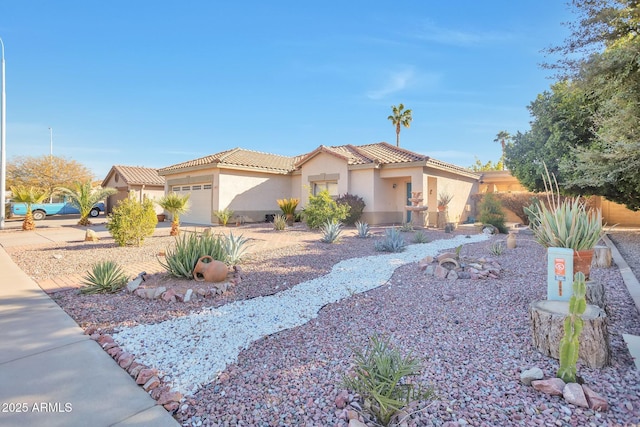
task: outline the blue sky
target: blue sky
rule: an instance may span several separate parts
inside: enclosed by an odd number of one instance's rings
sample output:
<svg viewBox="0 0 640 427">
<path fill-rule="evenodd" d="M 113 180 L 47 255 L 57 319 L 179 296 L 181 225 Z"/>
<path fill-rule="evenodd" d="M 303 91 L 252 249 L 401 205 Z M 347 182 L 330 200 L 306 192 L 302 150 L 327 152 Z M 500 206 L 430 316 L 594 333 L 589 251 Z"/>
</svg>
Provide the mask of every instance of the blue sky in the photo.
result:
<svg viewBox="0 0 640 427">
<path fill-rule="evenodd" d="M 492 140 L 501 129 L 514 133 L 528 129 L 530 117 L 526 106 L 553 83 L 541 67 L 543 48 L 561 43 L 568 33 L 562 23 L 575 18 L 561 0 L 513 1 L 408 1 L 397 3 L 377 1 L 255 1 L 233 2 L 205 1 L 21 1 L 0 2 L 0 35 L 5 45 L 7 112 L 7 161 L 17 156 L 50 154 L 50 126 L 53 130 L 53 154 L 80 161 L 102 180 L 113 164 L 162 167 L 236 147 L 284 155 L 301 155 L 322 145 L 365 144 L 386 141 L 395 145 L 395 129 L 387 118 L 393 105 L 401 103 L 414 111 L 411 128 L 401 130 L 400 145 L 404 148 L 463 166 L 472 165 L 476 156 L 483 162 L 500 158 L 500 145 Z"/>
</svg>

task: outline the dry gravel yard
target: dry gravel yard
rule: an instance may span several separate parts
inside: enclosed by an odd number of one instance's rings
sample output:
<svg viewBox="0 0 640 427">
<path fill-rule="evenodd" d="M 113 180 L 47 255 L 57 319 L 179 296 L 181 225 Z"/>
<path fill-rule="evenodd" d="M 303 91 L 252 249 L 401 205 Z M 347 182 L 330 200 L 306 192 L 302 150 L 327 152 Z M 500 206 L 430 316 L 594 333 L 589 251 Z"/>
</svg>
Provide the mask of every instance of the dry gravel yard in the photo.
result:
<svg viewBox="0 0 640 427">
<path fill-rule="evenodd" d="M 445 281 L 424 275 L 415 262 L 399 266 L 386 285 L 324 306 L 316 318 L 306 324 L 270 335 L 248 345 L 217 379 L 186 398 L 185 407 L 174 416 L 185 425 L 345 426 L 344 414 L 333 402 L 341 389 L 340 379 L 351 368 L 353 348 L 362 349 L 372 333 L 386 334 L 397 347 L 420 356 L 426 361 L 420 380 L 434 386 L 438 396 L 433 402 L 417 402 L 408 426 L 436 425 L 617 426 L 640 424 L 640 377 L 622 339 L 621 333 L 640 335 L 640 318 L 616 268 L 593 270 L 591 279 L 606 282 L 611 335 L 612 365 L 602 369 L 578 368 L 578 372 L 593 389 L 607 398 L 611 409 L 603 414 L 574 406 L 557 397 L 546 396 L 519 382 L 520 371 L 536 366 L 553 377 L 558 362 L 541 355 L 532 348 L 527 310 L 529 303 L 546 297 L 546 252 L 528 236 L 518 236 L 518 247 L 496 257 L 503 270 L 498 279 Z M 242 266 L 242 282 L 224 296 L 181 303 L 145 300 L 128 294 L 81 296 L 75 291 L 59 292 L 52 297 L 83 327 L 97 326 L 108 332 L 132 325 L 155 323 L 196 312 L 205 307 L 219 307 L 228 303 L 276 293 L 328 273 L 333 265 L 343 259 L 382 254 L 374 250 L 373 239 L 357 239 L 349 229 L 339 244 L 320 244 L 318 233 L 298 231 L 299 243 L 287 247 L 254 253 Z M 142 248 L 118 248 L 107 240 L 96 243 L 76 243 L 7 250 L 19 266 L 35 279 L 86 271 L 97 259 L 110 259 L 120 263 L 151 260 L 172 241 L 171 237 L 150 238 Z M 639 233 L 615 233 L 613 239 L 631 265 L 640 266 Z M 462 256 L 489 256 L 490 240 L 463 246 Z M 454 235 L 428 230 L 430 240 L 449 239 Z M 171 345 L 172 336 L 166 336 L 167 345 Z M 406 233 L 406 241 L 411 242 L 411 233 Z"/>
</svg>

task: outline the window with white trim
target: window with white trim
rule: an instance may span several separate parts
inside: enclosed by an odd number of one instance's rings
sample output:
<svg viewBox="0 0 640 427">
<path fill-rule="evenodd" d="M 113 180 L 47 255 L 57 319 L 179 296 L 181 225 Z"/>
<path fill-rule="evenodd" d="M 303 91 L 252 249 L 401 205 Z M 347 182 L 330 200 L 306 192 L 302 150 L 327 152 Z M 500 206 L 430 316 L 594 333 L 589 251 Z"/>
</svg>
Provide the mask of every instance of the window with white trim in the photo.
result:
<svg viewBox="0 0 640 427">
<path fill-rule="evenodd" d="M 313 182 L 313 195 L 316 196 L 323 190 L 327 190 L 332 198 L 336 198 L 339 196 L 338 191 L 338 186 L 337 181 L 324 181 L 320 182 Z"/>
</svg>

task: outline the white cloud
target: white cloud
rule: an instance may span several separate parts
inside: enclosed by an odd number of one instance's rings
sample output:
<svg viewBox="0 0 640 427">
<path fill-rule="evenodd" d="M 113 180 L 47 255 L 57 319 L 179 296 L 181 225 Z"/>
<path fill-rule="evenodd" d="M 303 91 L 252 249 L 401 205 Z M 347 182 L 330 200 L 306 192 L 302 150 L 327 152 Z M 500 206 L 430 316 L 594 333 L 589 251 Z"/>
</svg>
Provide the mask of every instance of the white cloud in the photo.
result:
<svg viewBox="0 0 640 427">
<path fill-rule="evenodd" d="M 418 32 L 413 35 L 418 39 L 435 42 L 442 44 L 461 46 L 477 45 L 489 42 L 508 40 L 512 38 L 512 34 L 501 32 L 471 32 L 445 28 L 440 27 L 433 23 L 427 22 Z"/>
<path fill-rule="evenodd" d="M 369 98 L 374 100 L 381 99 L 389 95 L 404 90 L 414 79 L 414 73 L 413 69 L 407 69 L 402 71 L 393 73 L 390 75 L 380 89 L 370 91 L 366 94 Z"/>
</svg>

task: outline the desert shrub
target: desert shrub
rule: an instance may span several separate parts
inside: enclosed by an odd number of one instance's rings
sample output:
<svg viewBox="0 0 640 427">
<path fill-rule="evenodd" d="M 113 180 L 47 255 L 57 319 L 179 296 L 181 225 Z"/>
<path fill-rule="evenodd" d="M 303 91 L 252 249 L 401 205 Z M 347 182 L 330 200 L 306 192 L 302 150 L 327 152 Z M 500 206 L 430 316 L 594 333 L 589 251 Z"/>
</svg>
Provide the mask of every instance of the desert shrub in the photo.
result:
<svg viewBox="0 0 640 427">
<path fill-rule="evenodd" d="M 504 253 L 505 247 L 502 241 L 496 241 L 492 242 L 489 248 L 489 251 L 492 255 L 497 256 L 501 255 Z"/>
<path fill-rule="evenodd" d="M 226 209 L 222 210 L 214 211 L 213 214 L 218 218 L 219 222 L 222 226 L 227 226 L 228 222 L 233 215 L 234 211 L 229 209 Z"/>
<path fill-rule="evenodd" d="M 420 230 L 415 233 L 413 240 L 414 243 L 428 243 L 429 241 L 429 239 L 427 235 L 424 231 Z"/>
<path fill-rule="evenodd" d="M 338 241 L 342 232 L 342 224 L 339 222 L 326 221 L 321 228 L 322 235 L 321 242 L 326 243 L 333 243 Z"/>
<path fill-rule="evenodd" d="M 346 217 L 343 221 L 344 224 L 349 225 L 353 225 L 360 220 L 363 211 L 366 205 L 363 199 L 359 196 L 347 193 L 340 196 L 336 199 L 337 205 L 348 205 L 349 209 L 348 213 Z"/>
<path fill-rule="evenodd" d="M 506 217 L 505 213 L 498 198 L 492 193 L 486 193 L 480 203 L 479 209 L 480 213 L 478 218 L 482 223 L 494 225 L 501 233 L 507 233 L 508 231 L 505 225 Z"/>
<path fill-rule="evenodd" d="M 153 235 L 155 229 L 158 221 L 153 202 L 146 198 L 141 202 L 131 194 L 129 197 L 118 202 L 117 206 L 113 208 L 113 212 L 109 215 L 105 226 L 119 246 L 141 246 L 145 238 Z"/>
<path fill-rule="evenodd" d="M 196 233 L 185 233 L 175 239 L 174 245 L 166 250 L 164 260 L 159 258 L 160 263 L 172 276 L 193 279 L 193 270 L 199 258 L 206 255 L 210 256 L 215 260 L 224 262 L 231 265 L 239 263 L 241 261 L 246 249 L 247 239 L 241 236 L 235 237 L 231 232 L 228 238 L 225 234 Z"/>
<path fill-rule="evenodd" d="M 111 293 L 115 293 L 124 287 L 127 283 L 128 279 L 121 267 L 112 261 L 102 261 L 93 265 L 92 269 L 83 279 L 84 287 L 80 288 L 80 292 L 84 294 Z"/>
<path fill-rule="evenodd" d="M 326 221 L 335 222 L 342 222 L 348 214 L 350 207 L 347 205 L 338 205 L 335 200 L 332 199 L 327 190 L 323 190 L 316 196 L 309 194 L 309 201 L 303 212 L 303 216 L 308 226 L 313 229 L 320 228 Z"/>
<path fill-rule="evenodd" d="M 370 237 L 370 227 L 368 223 L 364 222 L 356 221 L 355 226 L 357 230 L 357 237 L 361 238 L 365 238 Z"/>
<path fill-rule="evenodd" d="M 276 230 L 281 231 L 285 229 L 287 224 L 285 215 L 281 214 L 276 214 L 274 217 L 273 223 L 275 231 Z"/>
<path fill-rule="evenodd" d="M 400 227 L 400 231 L 403 232 L 410 232 L 414 231 L 414 228 L 412 223 L 410 222 L 405 222 L 407 223 L 403 223 Z"/>
<path fill-rule="evenodd" d="M 420 360 L 410 354 L 404 356 L 397 350 L 391 347 L 388 339 L 371 336 L 367 347 L 364 352 L 355 350 L 355 366 L 353 375 L 344 375 L 343 384 L 349 390 L 359 394 L 364 400 L 364 409 L 375 417 L 376 421 L 383 426 L 387 426 L 400 410 L 415 401 L 430 399 L 434 397 L 433 389 L 410 381 L 411 377 L 418 376 L 422 367 Z M 396 425 L 401 425 L 403 420 L 397 420 Z"/>
<path fill-rule="evenodd" d="M 385 235 L 383 239 L 379 241 L 376 241 L 374 246 L 377 251 L 394 252 L 399 252 L 404 251 L 406 247 L 406 243 L 399 231 L 395 228 L 389 228 L 385 230 Z"/>
</svg>

